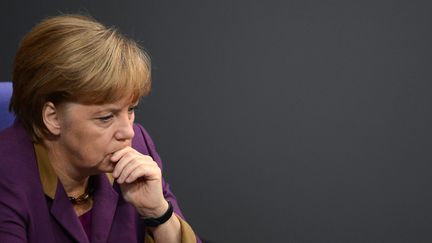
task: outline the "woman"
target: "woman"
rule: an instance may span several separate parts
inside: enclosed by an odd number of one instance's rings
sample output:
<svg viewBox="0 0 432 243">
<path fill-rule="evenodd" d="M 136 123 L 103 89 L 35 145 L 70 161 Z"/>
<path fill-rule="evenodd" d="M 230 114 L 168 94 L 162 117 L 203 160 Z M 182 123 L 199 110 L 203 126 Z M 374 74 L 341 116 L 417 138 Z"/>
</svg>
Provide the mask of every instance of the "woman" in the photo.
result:
<svg viewBox="0 0 432 243">
<path fill-rule="evenodd" d="M 127 39 L 112 28 L 107 28 L 93 19 L 77 15 L 64 15 L 46 19 L 37 25 L 23 38 L 16 55 L 13 68 L 13 92 L 10 108 L 16 115 L 16 123 L 0 134 L 0 235 L 0 242 L 196 242 L 193 231 L 184 220 L 175 198 L 161 176 L 161 162 L 150 137 L 141 126 L 134 124 L 134 110 L 140 98 L 150 92 L 150 65 L 148 56 L 131 40 Z"/>
</svg>

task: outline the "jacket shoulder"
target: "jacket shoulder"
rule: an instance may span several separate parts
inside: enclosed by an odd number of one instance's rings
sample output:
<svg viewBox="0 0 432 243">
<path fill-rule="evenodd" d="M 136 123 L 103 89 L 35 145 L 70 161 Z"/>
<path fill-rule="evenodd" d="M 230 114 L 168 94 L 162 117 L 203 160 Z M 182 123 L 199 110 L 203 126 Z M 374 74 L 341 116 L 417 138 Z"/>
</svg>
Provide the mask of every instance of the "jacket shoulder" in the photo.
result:
<svg viewBox="0 0 432 243">
<path fill-rule="evenodd" d="M 162 170 L 162 162 L 160 157 L 156 150 L 156 148 L 152 139 L 149 134 L 144 127 L 139 124 L 135 123 L 134 125 L 134 129 L 135 135 L 132 141 L 132 147 L 138 151 L 139 152 L 143 154 L 151 156 L 153 159 L 159 166 Z"/>
<path fill-rule="evenodd" d="M 0 132 L 0 167 L 2 168 L 0 171 L 0 185 L 10 187 L 8 188 L 16 187 L 17 192 L 26 190 L 30 190 L 32 186 L 40 184 L 38 174 L 38 170 L 32 141 L 29 135 L 25 132 L 23 128 L 19 126 L 15 123 L 14 125 Z"/>
</svg>

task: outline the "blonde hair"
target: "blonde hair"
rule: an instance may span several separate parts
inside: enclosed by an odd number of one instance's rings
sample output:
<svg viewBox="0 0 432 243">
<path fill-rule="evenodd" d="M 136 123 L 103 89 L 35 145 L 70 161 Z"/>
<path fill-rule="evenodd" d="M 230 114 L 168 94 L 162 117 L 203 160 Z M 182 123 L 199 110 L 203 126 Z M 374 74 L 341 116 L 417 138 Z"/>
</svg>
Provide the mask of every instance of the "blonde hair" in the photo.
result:
<svg viewBox="0 0 432 243">
<path fill-rule="evenodd" d="M 49 133 L 42 119 L 42 109 L 45 103 L 49 101 L 58 104 L 71 101 L 89 104 L 100 104 L 113 102 L 124 97 L 130 97 L 134 101 L 149 93 L 151 85 L 151 78 L 150 58 L 134 41 L 123 36 L 115 28 L 108 28 L 90 17 L 78 15 L 62 15 L 43 20 L 38 24 L 23 38 L 17 51 L 13 65 L 13 93 L 9 109 L 15 113 L 17 118 L 32 135 L 35 141 L 39 140 Z"/>
</svg>

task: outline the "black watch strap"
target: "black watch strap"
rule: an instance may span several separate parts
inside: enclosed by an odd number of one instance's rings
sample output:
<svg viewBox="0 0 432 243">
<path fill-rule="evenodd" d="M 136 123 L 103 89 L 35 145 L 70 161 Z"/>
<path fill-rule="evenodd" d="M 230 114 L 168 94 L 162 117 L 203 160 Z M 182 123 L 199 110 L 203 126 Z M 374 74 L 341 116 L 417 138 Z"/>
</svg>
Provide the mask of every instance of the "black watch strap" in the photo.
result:
<svg viewBox="0 0 432 243">
<path fill-rule="evenodd" d="M 173 213 L 173 209 L 172 205 L 170 201 L 167 201 L 169 206 L 167 210 L 161 217 L 155 218 L 144 218 L 144 222 L 146 226 L 151 227 L 155 227 L 160 225 L 164 223 L 170 219 Z"/>
</svg>

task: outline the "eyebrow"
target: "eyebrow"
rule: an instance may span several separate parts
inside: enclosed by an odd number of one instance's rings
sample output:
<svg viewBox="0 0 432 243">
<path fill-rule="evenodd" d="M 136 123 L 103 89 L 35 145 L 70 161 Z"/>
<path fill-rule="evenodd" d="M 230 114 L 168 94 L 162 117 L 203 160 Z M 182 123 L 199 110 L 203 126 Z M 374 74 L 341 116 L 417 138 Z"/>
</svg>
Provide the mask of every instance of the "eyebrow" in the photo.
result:
<svg viewBox="0 0 432 243">
<path fill-rule="evenodd" d="M 110 112 L 116 114 L 120 112 L 123 108 L 114 107 L 112 107 L 116 105 L 105 105 L 108 107 L 99 109 L 93 113 L 96 115 L 102 115 L 102 113 L 106 112 Z M 127 106 L 129 110 L 129 107 L 133 107 L 138 106 L 139 102 L 136 102 Z"/>
</svg>

